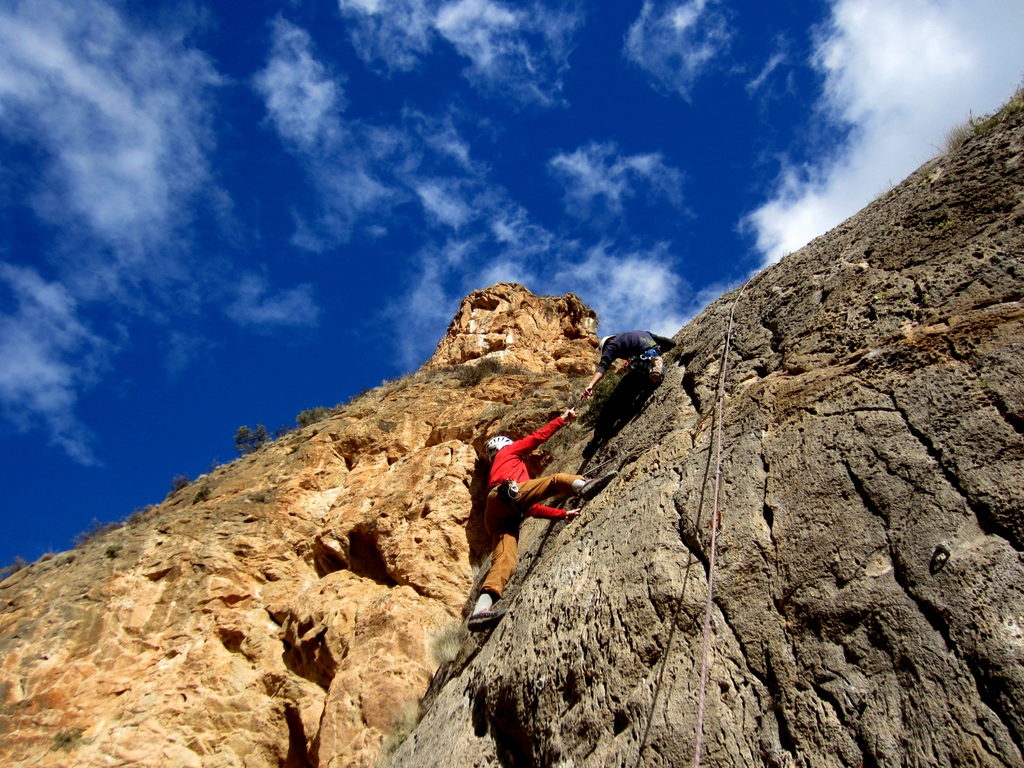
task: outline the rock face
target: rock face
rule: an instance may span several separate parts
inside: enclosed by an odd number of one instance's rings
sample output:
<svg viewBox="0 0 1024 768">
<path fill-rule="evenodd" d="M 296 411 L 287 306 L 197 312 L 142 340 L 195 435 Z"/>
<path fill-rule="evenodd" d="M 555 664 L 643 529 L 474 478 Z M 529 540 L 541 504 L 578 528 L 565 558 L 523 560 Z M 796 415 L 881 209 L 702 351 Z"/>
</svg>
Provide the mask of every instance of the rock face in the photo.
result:
<svg viewBox="0 0 1024 768">
<path fill-rule="evenodd" d="M 570 523 L 527 520 L 521 531 L 522 558 L 503 602 L 510 612 L 491 633 L 470 636 L 463 628 L 467 594 L 487 555 L 481 511 L 485 473 L 479 446 L 492 433 L 523 434 L 562 410 L 594 362 L 593 314 L 574 297 L 542 298 L 505 284 L 470 295 L 424 370 L 366 394 L 332 414 L 196 481 L 119 529 L 26 568 L 0 583 L 0 764 L 7 766 L 372 766 L 379 758 L 396 767 L 451 766 L 663 767 L 692 764 L 698 729 L 703 735 L 702 764 L 725 766 L 1023 766 L 1024 756 L 1024 112 L 1018 100 L 953 153 L 936 159 L 853 218 L 719 300 L 677 335 L 664 380 L 637 415 L 585 463 L 590 470 L 617 468 L 621 474 Z M 590 436 L 581 419 L 546 443 L 539 465 L 575 471 Z M 697 716 L 703 659 L 708 663 L 705 715 Z M 714 576 L 707 650 L 703 631 L 710 576 Z M 391 752 L 403 714 L 413 731 Z"/>
<path fill-rule="evenodd" d="M 459 356 L 365 394 L 317 424 L 293 432 L 175 492 L 163 503 L 72 551 L 45 558 L 0 583 L 0 766 L 301 767 L 371 766 L 394 723 L 423 695 L 437 666 L 434 645 L 457 628 L 474 573 L 488 549 L 482 529 L 480 445 L 491 432 L 536 428 L 557 413 L 568 396 L 569 381 L 560 374 L 542 373 L 556 357 L 576 362 L 593 357 L 593 314 L 574 297 L 536 298 L 520 286 L 504 285 L 470 296 L 475 327 L 495 330 L 507 307 L 532 348 L 514 349 L 515 373 L 501 364 L 478 370 L 462 334 L 475 332 L 455 325 L 442 346 L 463 350 Z M 531 326 L 526 311 L 541 318 Z"/>
<path fill-rule="evenodd" d="M 516 284 L 502 283 L 472 293 L 464 299 L 447 332 L 427 366 L 432 368 L 487 361 L 536 372 L 558 371 L 564 374 L 592 373 L 595 360 L 597 315 L 572 293 L 561 297 L 537 297 Z"/>
<path fill-rule="evenodd" d="M 620 476 L 569 525 L 531 521 L 522 532 L 524 556 L 505 601 L 510 612 L 489 636 L 469 638 L 432 684 L 420 724 L 395 754 L 392 766 L 682 766 L 694 761 L 713 517 L 721 516 L 715 559 L 701 764 L 723 766 L 1024 766 L 1024 110 L 1019 99 L 957 151 L 932 161 L 862 212 L 716 302 L 678 334 L 665 380 L 639 415 L 589 461 L 620 469 Z M 713 503 L 718 464 L 716 404 L 728 318 L 734 309 L 734 331 L 725 364 L 719 504 Z M 556 461 L 566 468 L 578 463 L 582 429 Z"/>
</svg>

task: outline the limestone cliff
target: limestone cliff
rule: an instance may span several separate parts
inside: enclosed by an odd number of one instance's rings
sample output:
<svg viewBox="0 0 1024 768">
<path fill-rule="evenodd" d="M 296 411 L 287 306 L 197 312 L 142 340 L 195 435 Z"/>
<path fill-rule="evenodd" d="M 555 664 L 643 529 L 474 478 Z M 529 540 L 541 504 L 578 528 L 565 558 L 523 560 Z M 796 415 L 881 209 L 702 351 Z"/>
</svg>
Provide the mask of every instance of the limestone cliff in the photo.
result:
<svg viewBox="0 0 1024 768">
<path fill-rule="evenodd" d="M 422 696 L 437 666 L 431 644 L 459 623 L 474 571 L 489 549 L 482 534 L 479 447 L 490 432 L 537 428 L 566 405 L 571 384 L 549 364 L 559 359 L 574 371 L 593 359 L 595 315 L 574 296 L 536 297 L 518 285 L 503 284 L 469 295 L 430 364 L 422 371 L 364 394 L 315 425 L 300 429 L 191 483 L 119 529 L 21 570 L 0 584 L 0 766 L 23 766 L 371 766 L 395 719 Z M 503 328 L 512 354 L 494 359 L 495 343 L 476 343 Z"/>
<path fill-rule="evenodd" d="M 594 357 L 593 314 L 574 297 L 533 297 L 516 285 L 500 285 L 469 295 L 425 369 L 360 396 L 328 417 L 208 474 L 118 530 L 25 568 L 0 584 L 0 764 L 16 766 L 372 766 L 379 758 L 394 766 L 680 766 L 693 762 L 712 519 L 722 521 L 716 547 L 702 764 L 725 766 L 1021 766 L 1024 730 L 1024 112 L 1017 101 L 955 151 L 934 160 L 851 219 L 716 302 L 677 335 L 663 384 L 586 465 L 619 469 L 620 475 L 570 523 L 525 522 L 523 556 L 504 601 L 510 612 L 491 634 L 469 635 L 463 627 L 467 596 L 487 553 L 482 529 L 483 439 L 497 431 L 521 434 L 558 412 L 579 388 Z M 582 419 L 548 443 L 540 464 L 575 471 L 590 435 Z M 408 711 L 420 722 L 391 755 L 380 744 Z M 712 505 L 721 426 L 721 498 Z M 729 316 L 735 323 L 723 365 Z"/>
</svg>

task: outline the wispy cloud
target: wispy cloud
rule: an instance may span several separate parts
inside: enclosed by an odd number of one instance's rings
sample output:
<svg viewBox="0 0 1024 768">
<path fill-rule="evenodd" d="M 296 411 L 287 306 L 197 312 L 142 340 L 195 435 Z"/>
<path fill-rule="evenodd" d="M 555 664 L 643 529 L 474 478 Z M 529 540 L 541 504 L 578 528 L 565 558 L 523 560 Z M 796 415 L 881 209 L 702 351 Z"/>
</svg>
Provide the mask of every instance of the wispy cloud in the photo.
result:
<svg viewBox="0 0 1024 768">
<path fill-rule="evenodd" d="M 639 188 L 644 188 L 655 196 L 663 198 L 675 205 L 681 204 L 681 173 L 666 163 L 660 153 L 621 155 L 615 143 L 593 143 L 569 153 L 560 153 L 550 160 L 549 169 L 563 182 L 567 212 L 582 218 L 602 209 L 617 216 L 622 214 L 626 200 L 635 196 Z"/>
<path fill-rule="evenodd" d="M 200 197 L 218 198 L 206 158 L 213 144 L 207 118 L 207 98 L 220 79 L 203 54 L 182 45 L 180 30 L 168 30 L 164 37 L 130 27 L 109 4 L 92 0 L 72 4 L 34 0 L 8 3 L 0 11 L 0 132 L 16 151 L 5 155 L 5 172 L 31 181 L 25 200 L 35 214 L 41 246 L 26 254 L 10 234 L 0 235 L 0 245 L 8 255 L 0 280 L 10 300 L 2 302 L 0 405 L 7 421 L 23 429 L 43 424 L 54 442 L 80 463 L 94 462 L 89 435 L 75 416 L 78 395 L 104 372 L 122 340 L 113 341 L 90 320 L 94 311 L 130 306 L 134 313 L 163 312 L 171 303 L 189 303 L 187 242 L 180 234 L 190 221 L 191 203 Z"/>
<path fill-rule="evenodd" d="M 724 15 L 717 7 L 716 0 L 690 0 L 686 2 L 657 2 L 645 0 L 639 16 L 629 29 L 625 37 L 624 54 L 626 58 L 647 72 L 660 89 L 688 98 L 692 87 L 714 59 L 725 51 L 732 36 Z"/>
<path fill-rule="evenodd" d="M 555 272 L 555 283 L 564 291 L 572 290 L 580 295 L 598 312 L 602 330 L 611 333 L 635 328 L 672 336 L 691 317 L 694 310 L 692 289 L 677 273 L 677 265 L 665 244 L 646 250 L 619 250 L 605 243 L 589 248 L 582 258 L 561 263 Z"/>
<path fill-rule="evenodd" d="M 219 78 L 202 54 L 128 28 L 118 14 L 104 3 L 87 0 L 73 5 L 42 0 L 7 5 L 0 13 L 0 127 L 9 135 L 43 150 L 46 171 L 32 197 L 38 215 L 65 226 L 69 217 L 75 217 L 87 233 L 114 250 L 117 257 L 137 269 L 151 254 L 146 243 L 164 239 L 186 214 L 185 203 L 210 180 L 206 156 L 212 142 L 205 118 L 204 94 Z"/>
<path fill-rule="evenodd" d="M 238 283 L 234 299 L 225 310 L 228 316 L 241 325 L 254 325 L 260 328 L 275 328 L 283 326 L 306 326 L 315 325 L 319 316 L 319 309 L 313 297 L 312 287 L 306 283 L 286 290 L 276 291 L 264 276 L 251 273 L 242 276 Z"/>
<path fill-rule="evenodd" d="M 340 11 L 350 25 L 350 39 L 359 56 L 366 62 L 381 62 L 388 70 L 407 71 L 416 67 L 423 56 L 429 52 L 434 36 L 433 28 L 437 3 L 420 0 L 339 0 Z"/>
<path fill-rule="evenodd" d="M 436 29 L 471 63 L 465 76 L 481 90 L 505 97 L 512 96 L 523 103 L 549 106 L 559 102 L 563 75 L 567 68 L 574 34 L 583 19 L 576 13 L 547 7 L 536 3 L 525 9 L 507 6 L 490 0 L 459 0 L 441 7 L 436 20 Z"/>
<path fill-rule="evenodd" d="M 278 17 L 273 23 L 273 38 L 270 58 L 266 68 L 256 76 L 255 85 L 265 100 L 269 115 L 280 135 L 304 152 L 310 152 L 336 145 L 343 139 L 340 115 L 345 105 L 341 80 L 330 75 L 322 64 L 314 58 L 308 33 Z"/>
<path fill-rule="evenodd" d="M 947 130 L 967 117 L 968 110 L 989 111 L 1009 96 L 1024 67 L 1019 31 L 1024 27 L 1024 5 L 993 0 L 950 0 L 941 4 L 924 0 L 838 0 L 833 6 L 830 22 L 819 33 L 813 63 L 826 79 L 815 119 L 832 121 L 850 137 L 819 162 L 805 165 L 784 162 L 773 196 L 745 220 L 766 263 L 800 247 L 855 212 L 885 188 L 889 181 L 900 179 L 937 151 Z M 1005 73 L 1002 78 L 992 76 L 993 72 Z"/>
<path fill-rule="evenodd" d="M 80 318 L 76 300 L 63 286 L 43 279 L 36 270 L 0 262 L 0 306 L 10 305 L 10 311 L 0 313 L 0 407 L 7 421 L 22 430 L 33 428 L 40 422 L 49 433 L 51 442 L 63 448 L 73 459 L 86 464 L 96 463 L 88 434 L 75 415 L 78 391 L 94 383 L 97 374 L 106 365 L 111 345 L 92 331 Z"/>
<path fill-rule="evenodd" d="M 752 94 L 760 90 L 779 66 L 783 64 L 787 58 L 787 54 L 780 50 L 773 53 L 757 75 L 745 85 L 747 92 Z"/>
<path fill-rule="evenodd" d="M 253 79 L 254 86 L 263 98 L 270 120 L 286 145 L 303 163 L 310 179 L 317 189 L 322 209 L 311 215 L 296 211 L 296 232 L 292 243 L 299 247 L 319 251 L 348 240 L 360 218 L 389 204 L 393 193 L 372 168 L 378 135 L 358 124 L 347 126 L 343 123 L 344 96 L 340 78 L 330 73 L 317 57 L 310 34 L 281 17 L 272 23 L 272 43 L 266 66 Z"/>
<path fill-rule="evenodd" d="M 415 190 L 427 214 L 439 222 L 452 228 L 457 229 L 469 222 L 475 215 L 473 209 L 465 200 L 457 182 L 451 179 L 421 181 L 415 185 Z"/>
<path fill-rule="evenodd" d="M 560 103 L 563 76 L 567 68 L 575 33 L 582 22 L 582 16 L 577 12 L 540 3 L 527 5 L 502 3 L 495 0 L 398 0 L 386 3 L 375 0 L 339 0 L 339 7 L 350 27 L 350 39 L 358 55 L 366 62 L 382 64 L 387 71 L 406 71 L 416 68 L 438 42 L 445 41 L 470 63 L 464 73 L 468 81 L 478 90 L 524 105 L 551 106 Z"/>
<path fill-rule="evenodd" d="M 13 233 L 0 233 L 0 246 L 7 261 L 0 275 L 0 322 L 3 326 L 0 383 L 0 408 L 6 420 L 19 428 L 45 427 L 55 442 L 77 461 L 94 462 L 89 435 L 75 414 L 79 395 L 105 376 L 140 324 L 204 312 L 223 294 L 236 272 L 228 257 L 194 252 L 195 214 L 200 209 L 213 229 L 231 219 L 232 202 L 209 167 L 215 146 L 211 119 L 213 96 L 224 82 L 206 56 L 184 42 L 195 20 L 181 14 L 166 28 L 134 26 L 110 3 L 92 0 L 73 3 L 34 0 L 8 3 L 0 10 L 0 131 L 5 141 L 4 172 L 29 185 L 23 203 L 31 209 L 34 246 L 29 252 Z M 300 288 L 236 302 L 235 320 L 250 326 L 281 325 L 303 316 L 298 299 L 309 300 L 308 289 Z M 328 93 L 310 91 L 306 102 L 329 104 Z M 104 321 L 113 313 L 120 317 L 116 326 Z M 291 124 L 298 141 L 305 129 Z M 188 358 L 178 354 L 171 367 Z"/>
</svg>

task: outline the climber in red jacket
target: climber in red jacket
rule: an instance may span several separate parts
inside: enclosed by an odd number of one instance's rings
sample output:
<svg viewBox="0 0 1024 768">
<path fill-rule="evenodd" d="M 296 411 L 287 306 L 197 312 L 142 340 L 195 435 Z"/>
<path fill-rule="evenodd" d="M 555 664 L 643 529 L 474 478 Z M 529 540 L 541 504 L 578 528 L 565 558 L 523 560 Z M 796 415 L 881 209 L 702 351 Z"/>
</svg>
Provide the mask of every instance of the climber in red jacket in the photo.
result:
<svg viewBox="0 0 1024 768">
<path fill-rule="evenodd" d="M 494 623 L 505 613 L 492 607 L 500 597 L 516 566 L 519 526 L 524 515 L 549 519 L 571 519 L 580 513 L 576 510 L 569 511 L 540 505 L 540 501 L 550 496 L 579 495 L 587 499 L 605 486 L 617 473 L 613 471 L 591 480 L 581 476 L 563 473 L 531 479 L 524 458 L 565 424 L 576 419 L 576 412 L 570 408 L 543 427 L 517 442 L 505 436 L 492 437 L 484 447 L 491 462 L 485 513 L 485 526 L 492 542 L 492 562 L 469 622 L 470 630 L 484 629 Z"/>
</svg>

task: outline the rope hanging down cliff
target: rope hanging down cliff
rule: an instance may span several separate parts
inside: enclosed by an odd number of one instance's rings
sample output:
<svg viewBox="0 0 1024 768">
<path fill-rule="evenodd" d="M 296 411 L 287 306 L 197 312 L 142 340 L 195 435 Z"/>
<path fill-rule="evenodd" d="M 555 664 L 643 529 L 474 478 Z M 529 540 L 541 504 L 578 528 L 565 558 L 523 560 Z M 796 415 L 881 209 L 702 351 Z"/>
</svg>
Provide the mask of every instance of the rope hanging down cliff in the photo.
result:
<svg viewBox="0 0 1024 768">
<path fill-rule="evenodd" d="M 745 283 L 732 303 L 725 335 L 716 400 L 716 464 L 714 484 L 708 566 L 708 580 L 702 646 L 702 657 L 698 701 L 696 732 L 693 764 L 695 768 L 699 768 L 702 748 L 705 713 L 706 688 L 710 656 L 711 624 L 713 608 L 713 593 L 718 532 L 721 522 L 721 511 L 719 505 L 721 480 L 723 419 L 725 386 L 735 311 L 736 307 L 746 288 Z"/>
<path fill-rule="evenodd" d="M 721 522 L 719 506 L 721 468 L 722 434 L 725 388 L 728 358 L 730 353 L 733 323 L 736 307 L 750 281 L 748 280 L 740 289 L 731 307 L 724 336 L 716 400 L 715 416 L 716 466 L 713 498 L 712 533 L 708 571 L 708 587 L 705 614 L 703 646 L 694 760 L 694 767 L 699 768 L 703 736 L 703 727 L 705 711 L 705 695 L 710 653 L 711 614 L 713 607 L 714 570 L 718 528 Z M 659 694 L 663 684 L 666 667 L 690 580 L 690 566 L 695 562 L 693 558 L 688 558 L 682 588 L 663 656 L 652 700 L 649 714 L 637 752 L 637 758 L 634 768 L 639 768 L 650 731 Z"/>
</svg>

